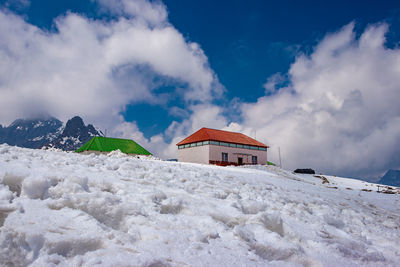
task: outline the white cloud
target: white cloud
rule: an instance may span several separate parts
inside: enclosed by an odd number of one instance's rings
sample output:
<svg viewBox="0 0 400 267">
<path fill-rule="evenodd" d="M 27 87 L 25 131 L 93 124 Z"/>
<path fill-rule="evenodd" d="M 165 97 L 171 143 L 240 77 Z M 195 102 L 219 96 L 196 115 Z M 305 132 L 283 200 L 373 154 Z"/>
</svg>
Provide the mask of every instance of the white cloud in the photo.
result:
<svg viewBox="0 0 400 267">
<path fill-rule="evenodd" d="M 151 2 L 147 0 L 96 0 L 103 8 L 103 12 L 109 12 L 118 15 L 124 15 L 129 17 L 133 17 L 151 25 L 157 25 L 163 23 L 167 21 L 167 13 L 165 5 L 160 1 L 153 1 Z"/>
<path fill-rule="evenodd" d="M 122 5 L 124 11 L 129 13 L 129 17 L 119 17 L 115 20 L 107 22 L 94 20 L 72 13 L 56 18 L 54 31 L 40 29 L 24 21 L 21 17 L 4 10 L 0 11 L 0 104 L 5 112 L 0 113 L 0 123 L 6 124 L 17 118 L 37 114 L 47 113 L 64 120 L 77 114 L 103 128 L 109 128 L 120 122 L 117 118 L 126 105 L 138 102 L 163 103 L 168 101 L 169 94 L 178 93 L 190 106 L 192 102 L 206 103 L 212 100 L 215 95 L 221 95 L 223 89 L 214 73 L 209 67 L 207 58 L 198 44 L 186 41 L 183 37 L 167 20 L 165 7 L 161 2 L 125 1 L 114 2 L 102 1 L 108 7 L 114 4 Z M 168 81 L 169 85 L 174 84 L 180 87 L 178 91 L 161 94 L 154 92 L 160 84 L 153 83 L 155 76 Z"/>
<path fill-rule="evenodd" d="M 151 137 L 150 139 L 146 138 L 140 130 L 135 122 L 125 122 L 121 115 L 119 119 L 120 123 L 116 124 L 112 132 L 112 136 L 117 136 L 121 138 L 125 138 L 134 140 L 137 143 L 143 147 L 154 155 L 167 159 L 167 158 L 171 158 L 171 153 L 165 150 L 168 149 L 168 144 L 164 140 L 163 136 L 160 134 Z"/>
<path fill-rule="evenodd" d="M 385 47 L 385 34 L 389 27 L 385 24 L 370 25 L 357 40 L 354 30 L 354 24 L 350 23 L 337 32 L 327 35 L 315 48 L 311 55 L 299 55 L 288 72 L 290 85 L 277 91 L 271 96 L 260 97 L 256 103 L 246 103 L 242 105 L 243 122 L 240 126 L 242 131 L 257 130 L 257 137 L 272 147 L 271 152 L 272 160 L 278 161 L 277 148 L 281 146 L 284 168 L 312 167 L 318 171 L 336 174 L 369 177 L 376 176 L 390 168 L 400 168 L 400 49 L 390 49 Z M 275 88 L 276 77 L 272 76 L 266 86 L 269 91 Z"/>
<path fill-rule="evenodd" d="M 279 85 L 285 81 L 286 81 L 286 78 L 282 75 L 280 73 L 276 73 L 267 79 L 267 81 L 263 86 L 265 89 L 266 94 L 270 93 L 274 93 Z"/>
<path fill-rule="evenodd" d="M 13 9 L 20 11 L 22 11 L 28 9 L 30 6 L 30 0 L 5 0 L 4 2 L 4 6 L 8 8 Z"/>
</svg>

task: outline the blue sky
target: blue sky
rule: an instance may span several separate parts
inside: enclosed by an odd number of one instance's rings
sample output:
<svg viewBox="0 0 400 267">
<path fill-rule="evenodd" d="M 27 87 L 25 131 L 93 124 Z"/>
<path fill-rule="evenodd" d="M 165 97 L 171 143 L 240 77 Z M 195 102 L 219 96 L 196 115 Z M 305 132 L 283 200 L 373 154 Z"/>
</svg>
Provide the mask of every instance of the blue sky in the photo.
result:
<svg viewBox="0 0 400 267">
<path fill-rule="evenodd" d="M 139 140 L 161 157 L 174 157 L 174 144 L 181 138 L 203 126 L 244 132 L 270 145 L 272 160 L 275 156 L 276 148 L 281 147 L 290 168 L 303 164 L 331 173 L 360 177 L 378 175 L 387 169 L 400 167 L 399 150 L 392 149 L 399 141 L 387 142 L 381 152 L 378 135 L 387 140 L 398 139 L 398 129 L 391 126 L 397 122 L 400 112 L 391 101 L 400 95 L 397 83 L 397 59 L 400 40 L 400 2 L 396 1 L 223 1 L 183 1 L 111 0 L 70 1 L 0 0 L 3 27 L 0 39 L 4 73 L 0 77 L 0 89 L 5 97 L 2 104 L 11 106 L 9 114 L 0 116 L 0 123 L 6 124 L 15 117 L 49 113 L 64 120 L 73 115 L 81 115 L 86 120 L 114 134 Z M 321 150 L 307 160 L 298 160 L 313 153 L 312 146 L 320 146 Z M 389 97 L 380 99 L 375 96 L 378 91 Z M 351 169 L 355 164 L 360 166 L 355 170 Z M 330 150 L 337 150 L 337 157 Z M 78 101 L 73 95 L 81 95 Z"/>
<path fill-rule="evenodd" d="M 264 92 L 263 85 L 268 77 L 278 72 L 283 73 L 287 72 L 296 55 L 301 51 L 306 51 L 310 49 L 329 32 L 334 31 L 352 21 L 356 21 L 356 28 L 362 29 L 368 24 L 385 21 L 390 23 L 390 39 L 387 45 L 394 45 L 400 41 L 400 3 L 396 1 L 362 1 L 308 1 L 304 2 L 294 1 L 261 1 L 257 0 L 243 1 L 236 0 L 214 1 L 190 1 L 169 0 L 163 1 L 167 7 L 169 21 L 183 34 L 186 39 L 199 43 L 206 54 L 212 69 L 216 72 L 221 83 L 226 89 L 224 104 L 228 104 L 233 99 L 238 98 L 244 101 L 256 101 Z M 53 1 L 49 0 L 31 1 L 29 7 L 23 7 L 17 2 L 2 0 L 2 4 L 15 12 L 24 15 L 27 21 L 42 28 L 54 30 L 54 18 L 69 12 L 76 12 L 95 19 L 111 19 L 107 14 L 99 14 L 97 4 L 92 1 L 71 0 L 67 1 Z M 137 103 L 133 105 L 128 105 L 126 112 L 122 113 L 128 121 L 136 121 L 140 128 L 148 138 L 165 130 L 173 120 L 182 119 L 168 114 L 168 106 L 172 104 L 181 105 L 180 101 L 173 101 L 167 105 L 151 105 L 147 103 Z"/>
</svg>

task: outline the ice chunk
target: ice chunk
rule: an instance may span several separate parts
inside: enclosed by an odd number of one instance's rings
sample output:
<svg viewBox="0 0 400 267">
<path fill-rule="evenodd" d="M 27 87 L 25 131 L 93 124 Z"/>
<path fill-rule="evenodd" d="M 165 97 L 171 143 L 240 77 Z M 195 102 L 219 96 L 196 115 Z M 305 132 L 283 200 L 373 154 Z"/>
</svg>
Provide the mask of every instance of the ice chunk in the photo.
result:
<svg viewBox="0 0 400 267">
<path fill-rule="evenodd" d="M 26 178 L 23 176 L 15 175 L 10 173 L 6 173 L 3 178 L 3 184 L 8 186 L 10 191 L 14 192 L 19 197 L 21 193 L 22 183 L 22 181 Z"/>
<path fill-rule="evenodd" d="M 239 206 L 241 210 L 244 214 L 256 214 L 262 211 L 266 211 L 265 210 L 267 206 L 265 203 L 258 202 L 253 200 L 248 200 L 244 201 L 241 201 L 239 205 Z"/>
<path fill-rule="evenodd" d="M 22 184 L 22 193 L 32 199 L 36 199 L 41 198 L 39 199 L 44 199 L 48 197 L 48 190 L 51 185 L 51 184 L 48 179 L 41 177 L 31 177 L 26 179 L 25 179 Z"/>
<path fill-rule="evenodd" d="M 278 261 L 286 260 L 290 257 L 296 253 L 296 250 L 291 248 L 287 249 L 281 248 L 277 248 L 273 246 L 269 245 L 257 244 L 255 244 L 250 247 L 254 249 L 256 254 L 265 259 L 272 261 Z"/>
<path fill-rule="evenodd" d="M 183 203 L 181 200 L 174 198 L 172 198 L 166 201 L 163 201 L 163 203 L 161 206 L 160 214 L 176 214 L 180 213 L 183 208 Z"/>
<path fill-rule="evenodd" d="M 283 221 L 279 213 L 273 213 L 271 214 L 265 213 L 261 215 L 260 220 L 265 227 L 266 228 L 271 231 L 274 232 L 275 232 L 281 236 L 285 236 L 284 235 Z"/>
<path fill-rule="evenodd" d="M 335 227 L 340 229 L 344 227 L 345 226 L 344 222 L 337 217 L 337 218 L 332 217 L 328 215 L 324 215 L 324 219 L 327 224 Z"/>
<path fill-rule="evenodd" d="M 256 240 L 253 232 L 252 232 L 248 229 L 245 227 L 239 226 L 235 226 L 234 231 L 234 233 L 238 236 L 243 240 L 249 243 L 253 244 Z"/>
</svg>

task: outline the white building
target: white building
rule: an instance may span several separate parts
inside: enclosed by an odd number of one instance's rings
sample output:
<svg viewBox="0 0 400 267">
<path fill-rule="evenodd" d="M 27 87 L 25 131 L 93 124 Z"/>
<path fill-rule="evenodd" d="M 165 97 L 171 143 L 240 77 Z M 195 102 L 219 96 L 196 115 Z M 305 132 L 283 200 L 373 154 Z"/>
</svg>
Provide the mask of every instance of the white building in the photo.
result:
<svg viewBox="0 0 400 267">
<path fill-rule="evenodd" d="M 188 162 L 208 164 L 213 164 L 225 166 L 230 165 L 259 164 L 265 165 L 267 162 L 267 152 L 268 146 L 252 138 L 240 133 L 218 130 L 206 128 L 202 128 L 177 144 L 178 148 L 178 161 L 183 162 Z"/>
</svg>

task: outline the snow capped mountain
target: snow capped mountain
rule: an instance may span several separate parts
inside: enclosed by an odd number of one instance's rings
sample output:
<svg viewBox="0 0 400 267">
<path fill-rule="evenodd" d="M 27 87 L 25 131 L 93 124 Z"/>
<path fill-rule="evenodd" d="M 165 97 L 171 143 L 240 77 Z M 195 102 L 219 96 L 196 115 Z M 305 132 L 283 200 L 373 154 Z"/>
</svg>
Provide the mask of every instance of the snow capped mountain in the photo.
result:
<svg viewBox="0 0 400 267">
<path fill-rule="evenodd" d="M 75 150 L 88 141 L 93 137 L 100 135 L 96 129 L 90 124 L 86 126 L 83 121 L 79 116 L 75 116 L 67 122 L 65 127 L 61 135 L 60 135 L 54 140 L 49 144 L 48 143 L 47 147 L 52 147 L 61 149 L 67 151 L 71 151 Z"/>
<path fill-rule="evenodd" d="M 152 158 L 128 156 L 114 151 L 107 155 L 85 155 L 69 152 L 30 149 L 0 145 L 0 265 L 30 266 L 91 266 L 95 265 L 108 266 L 398 266 L 400 259 L 400 192 L 397 187 L 389 194 L 377 193 L 377 185 L 357 180 L 320 175 L 296 174 L 274 167 L 257 166 L 239 167 L 226 167 L 163 161 Z"/>
<path fill-rule="evenodd" d="M 95 128 L 90 124 L 86 126 L 83 121 L 79 116 L 76 116 L 69 120 L 64 127 L 62 122 L 55 118 L 27 119 L 19 119 L 15 121 L 9 126 L 4 128 L 0 125 L 0 143 L 5 143 L 22 147 L 31 148 L 35 148 L 50 147 L 65 150 L 75 150 L 94 136 L 99 135 Z"/>
<path fill-rule="evenodd" d="M 0 127 L 0 143 L 6 143 L 10 145 L 13 145 L 30 148 L 40 148 L 46 144 L 52 141 L 61 133 L 62 127 L 62 122 L 55 118 L 49 117 L 51 118 L 31 119 L 20 119 L 16 120 L 8 127 Z"/>
</svg>

